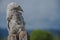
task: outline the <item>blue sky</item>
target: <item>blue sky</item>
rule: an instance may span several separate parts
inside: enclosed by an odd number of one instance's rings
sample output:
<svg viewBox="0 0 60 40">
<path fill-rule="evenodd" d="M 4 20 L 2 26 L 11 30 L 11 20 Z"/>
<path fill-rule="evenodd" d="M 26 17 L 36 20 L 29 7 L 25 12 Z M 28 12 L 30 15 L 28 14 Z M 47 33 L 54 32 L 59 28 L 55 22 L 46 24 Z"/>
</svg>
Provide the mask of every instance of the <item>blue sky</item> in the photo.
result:
<svg viewBox="0 0 60 40">
<path fill-rule="evenodd" d="M 12 2 L 15 2 L 20 4 L 24 11 L 23 16 L 26 23 L 26 29 L 60 29 L 60 1 L 58 0 L 0 0 L 0 28 L 7 28 L 6 19 L 6 9 L 8 4 Z"/>
</svg>

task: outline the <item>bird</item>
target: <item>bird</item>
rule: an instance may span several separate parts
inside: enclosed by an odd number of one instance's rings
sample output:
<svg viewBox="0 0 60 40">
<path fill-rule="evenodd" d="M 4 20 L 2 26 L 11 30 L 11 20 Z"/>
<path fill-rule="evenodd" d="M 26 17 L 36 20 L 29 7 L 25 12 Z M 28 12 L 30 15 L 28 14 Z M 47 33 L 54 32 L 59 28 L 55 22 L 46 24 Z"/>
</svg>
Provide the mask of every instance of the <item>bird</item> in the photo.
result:
<svg viewBox="0 0 60 40">
<path fill-rule="evenodd" d="M 8 4 L 7 9 L 7 15 L 6 13 L 7 17 L 6 15 L 8 27 L 7 28 L 9 33 L 8 40 L 11 40 L 9 39 L 13 40 L 13 39 L 18 40 L 20 39 L 27 40 L 27 33 L 25 29 L 25 23 L 24 19 L 22 15 L 22 12 L 24 12 L 20 5 L 14 2 L 10 2 L 12 3 Z M 11 38 L 12 36 L 12 39 Z"/>
<path fill-rule="evenodd" d="M 16 30 L 17 29 L 22 28 L 20 27 L 24 27 L 25 23 L 24 19 L 21 12 L 24 12 L 20 5 L 14 2 L 10 2 L 12 3 L 8 4 L 7 9 L 7 17 L 6 15 L 8 27 L 8 31 L 10 31 L 10 33 Z M 17 27 L 16 28 L 16 26 L 17 26 Z M 15 27 L 15 28 L 14 29 L 14 27 Z"/>
</svg>

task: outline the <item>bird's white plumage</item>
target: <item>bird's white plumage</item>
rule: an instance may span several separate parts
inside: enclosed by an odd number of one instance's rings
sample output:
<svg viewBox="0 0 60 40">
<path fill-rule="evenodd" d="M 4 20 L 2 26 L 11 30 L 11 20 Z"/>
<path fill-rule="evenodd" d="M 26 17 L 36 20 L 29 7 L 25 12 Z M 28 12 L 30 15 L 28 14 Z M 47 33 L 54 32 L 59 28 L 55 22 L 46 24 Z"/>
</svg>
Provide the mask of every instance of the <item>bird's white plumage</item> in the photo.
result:
<svg viewBox="0 0 60 40">
<path fill-rule="evenodd" d="M 21 6 L 20 5 L 14 2 L 13 2 L 9 4 L 8 4 L 7 8 L 9 9 L 13 9 L 15 7 Z"/>
</svg>

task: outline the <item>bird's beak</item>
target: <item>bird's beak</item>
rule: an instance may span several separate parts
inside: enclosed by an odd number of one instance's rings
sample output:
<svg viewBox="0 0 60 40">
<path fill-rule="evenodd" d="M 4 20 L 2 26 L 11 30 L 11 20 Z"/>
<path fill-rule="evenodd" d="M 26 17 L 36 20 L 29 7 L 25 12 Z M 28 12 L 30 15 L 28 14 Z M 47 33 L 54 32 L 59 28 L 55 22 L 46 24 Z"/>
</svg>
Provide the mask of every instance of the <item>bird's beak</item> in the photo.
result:
<svg viewBox="0 0 60 40">
<path fill-rule="evenodd" d="M 25 12 L 23 10 L 19 10 L 18 12 L 23 12 L 21 13 Z"/>
<path fill-rule="evenodd" d="M 23 12 L 25 11 L 21 10 L 19 10 Z"/>
<path fill-rule="evenodd" d="M 21 9 L 20 8 L 18 12 L 25 12 Z"/>
</svg>

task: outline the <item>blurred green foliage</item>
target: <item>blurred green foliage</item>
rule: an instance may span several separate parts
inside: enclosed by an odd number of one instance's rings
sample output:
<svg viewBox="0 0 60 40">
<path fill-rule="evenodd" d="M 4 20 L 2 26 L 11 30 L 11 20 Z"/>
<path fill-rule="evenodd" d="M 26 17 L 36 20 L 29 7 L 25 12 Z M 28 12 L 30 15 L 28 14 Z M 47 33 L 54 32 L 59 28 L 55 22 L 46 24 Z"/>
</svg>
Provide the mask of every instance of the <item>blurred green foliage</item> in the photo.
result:
<svg viewBox="0 0 60 40">
<path fill-rule="evenodd" d="M 30 40 L 53 40 L 53 37 L 51 33 L 45 31 L 39 30 L 35 30 L 31 32 L 33 33 L 30 34 Z"/>
<path fill-rule="evenodd" d="M 60 40 L 60 36 L 57 35 L 53 35 L 49 32 L 44 31 L 40 30 L 33 30 L 30 35 L 30 40 Z M 7 37 L 3 37 L 5 38 L 0 38 L 0 40 L 7 40 Z"/>
</svg>

